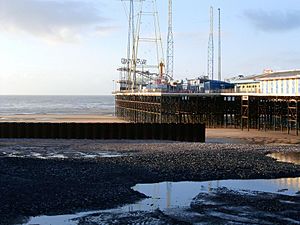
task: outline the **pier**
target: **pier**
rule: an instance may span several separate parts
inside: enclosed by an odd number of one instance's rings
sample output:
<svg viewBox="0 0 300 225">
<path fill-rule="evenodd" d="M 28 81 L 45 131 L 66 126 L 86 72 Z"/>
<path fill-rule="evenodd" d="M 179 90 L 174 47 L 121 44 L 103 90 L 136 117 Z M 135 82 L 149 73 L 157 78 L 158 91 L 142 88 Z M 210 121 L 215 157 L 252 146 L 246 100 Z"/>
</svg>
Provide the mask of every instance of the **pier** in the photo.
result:
<svg viewBox="0 0 300 225">
<path fill-rule="evenodd" d="M 300 96 L 279 95 L 275 96 L 256 93 L 184 93 L 142 92 L 132 93 L 128 92 L 126 93 L 117 93 L 115 97 L 115 112 L 116 116 L 124 120 L 135 123 L 161 123 L 192 124 L 205 123 L 207 128 L 219 128 L 221 127 L 228 128 L 267 130 L 278 131 L 292 133 L 299 135 L 300 101 Z"/>
</svg>

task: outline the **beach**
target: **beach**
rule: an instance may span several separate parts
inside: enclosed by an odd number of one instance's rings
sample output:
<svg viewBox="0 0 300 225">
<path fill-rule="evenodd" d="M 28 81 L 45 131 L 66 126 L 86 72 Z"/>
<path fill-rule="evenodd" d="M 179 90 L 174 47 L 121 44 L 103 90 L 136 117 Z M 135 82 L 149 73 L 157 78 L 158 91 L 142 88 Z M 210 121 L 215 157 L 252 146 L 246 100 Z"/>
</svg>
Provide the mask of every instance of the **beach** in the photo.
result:
<svg viewBox="0 0 300 225">
<path fill-rule="evenodd" d="M 293 130 L 289 135 L 285 130 L 284 132 L 278 131 L 272 131 L 268 130 L 266 131 L 251 129 L 249 132 L 247 129 L 241 130 L 242 129 L 220 128 L 206 128 L 206 137 L 209 139 L 219 141 L 225 140 L 225 142 L 242 143 L 240 142 L 252 144 L 269 145 L 300 145 L 300 136 L 297 136 Z"/>
<path fill-rule="evenodd" d="M 23 222 L 31 216 L 65 214 L 89 210 L 107 209 L 133 202 L 145 198 L 142 194 L 131 189 L 137 183 L 153 183 L 165 181 L 202 181 L 226 179 L 258 179 L 290 177 L 300 177 L 300 166 L 287 163 L 281 163 L 265 155 L 271 152 L 299 152 L 299 146 L 295 145 L 289 146 L 268 146 L 248 144 L 216 143 L 189 143 L 154 141 L 72 140 L 60 140 L 0 139 L 0 171 L 1 187 L 0 224 L 13 224 Z M 102 154 L 110 154 L 104 158 Z"/>
<path fill-rule="evenodd" d="M 0 139 L 0 192 L 1 196 L 0 215 L 0 224 L 23 224 L 32 216 L 66 214 L 92 210 L 108 209 L 132 203 L 147 197 L 131 188 L 135 185 L 141 183 L 154 183 L 166 181 L 202 181 L 236 179 L 260 179 L 300 177 L 300 166 L 289 163 L 279 162 L 267 155 L 274 152 L 282 154 L 289 152 L 299 153 L 299 137 L 294 134 L 289 135 L 281 132 L 232 129 L 215 129 L 207 128 L 206 133 L 206 143 L 195 143 L 148 140 L 85 140 Z M 86 123 L 127 123 L 110 115 L 66 115 L 48 114 L 46 115 L 12 115 L 0 116 L 3 122 L 13 122 Z M 152 212 L 154 213 L 140 216 L 158 217 L 161 222 L 167 218 L 168 224 L 178 224 L 178 221 L 170 219 L 162 212 Z M 88 217 L 78 224 L 88 224 Z M 199 210 L 199 206 L 195 205 L 195 211 Z M 210 217 L 206 217 L 209 221 L 213 221 Z M 271 205 L 272 201 L 265 203 Z M 132 214 L 130 218 L 135 218 Z"/>
<path fill-rule="evenodd" d="M 47 123 L 125 123 L 126 121 L 119 119 L 116 117 L 109 115 L 86 114 L 73 114 L 75 115 L 69 114 L 42 114 L 44 115 L 38 114 L 20 114 L 18 115 L 0 115 L 0 122 L 21 122 L 36 123 L 40 122 Z"/>
</svg>

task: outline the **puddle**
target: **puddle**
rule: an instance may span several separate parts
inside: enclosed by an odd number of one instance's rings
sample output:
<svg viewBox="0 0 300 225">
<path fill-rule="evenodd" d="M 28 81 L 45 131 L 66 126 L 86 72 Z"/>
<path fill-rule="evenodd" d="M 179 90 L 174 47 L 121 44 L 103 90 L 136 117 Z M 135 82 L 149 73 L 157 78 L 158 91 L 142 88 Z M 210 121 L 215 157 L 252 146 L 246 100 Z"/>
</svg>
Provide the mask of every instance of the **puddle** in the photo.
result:
<svg viewBox="0 0 300 225">
<path fill-rule="evenodd" d="M 137 204 L 128 206 L 135 210 L 152 210 L 158 208 L 162 210 L 179 207 L 188 207 L 190 204 L 192 199 L 196 196 L 201 192 L 209 193 L 214 189 L 222 187 L 225 187 L 232 190 L 244 190 L 265 192 L 274 193 L 278 193 L 286 195 L 296 195 L 297 192 L 300 191 L 300 178 L 291 178 L 287 179 L 258 180 L 228 180 L 205 182 L 166 182 L 154 184 L 140 184 L 136 185 L 133 189 L 152 197 L 144 200 Z"/>
<path fill-rule="evenodd" d="M 30 221 L 22 225 L 24 225 L 65 225 L 77 225 L 78 223 L 72 220 L 91 214 L 99 212 L 100 211 L 91 211 L 89 212 L 85 212 L 81 213 L 64 215 L 54 216 L 41 216 L 32 218 Z"/>
<path fill-rule="evenodd" d="M 33 149 L 29 148 L 27 149 L 9 150 L 1 152 L 0 153 L 0 157 L 8 157 L 27 158 L 48 159 L 81 159 L 85 158 L 87 159 L 104 158 L 119 157 L 126 156 L 125 154 L 121 154 L 116 152 L 91 152 L 69 151 L 65 151 L 67 150 L 61 151 L 45 151 L 38 149 Z"/>
<path fill-rule="evenodd" d="M 300 165 L 300 152 L 290 152 L 286 153 L 273 153 L 266 155 L 277 160 L 280 162 L 293 163 L 297 165 Z"/>
<path fill-rule="evenodd" d="M 42 216 L 33 218 L 25 225 L 39 224 L 48 225 L 52 224 L 69 225 L 74 225 L 78 224 L 79 220 L 86 218 L 85 222 L 90 222 L 90 224 L 109 224 L 113 221 L 122 218 L 128 218 L 128 215 L 136 219 L 135 222 L 143 224 L 142 218 L 151 217 L 148 212 L 156 212 L 156 208 L 167 214 L 188 219 L 199 218 L 199 213 L 191 211 L 191 203 L 195 204 L 195 201 L 202 204 L 220 205 L 207 197 L 215 197 L 216 190 L 231 190 L 227 192 L 232 194 L 232 190 L 235 190 L 239 196 L 251 196 L 255 196 L 258 192 L 262 192 L 272 193 L 277 196 L 283 196 L 280 202 L 288 204 L 295 204 L 289 199 L 284 199 L 294 197 L 299 198 L 300 184 L 300 178 L 290 178 L 286 179 L 255 180 L 229 180 L 202 182 L 165 182 L 153 184 L 139 184 L 133 187 L 133 189 L 150 197 L 150 198 L 142 200 L 134 204 L 127 205 L 119 208 L 109 210 L 88 212 L 70 215 L 52 216 Z M 198 197 L 204 194 L 209 195 L 202 199 L 195 200 L 196 195 Z M 208 218 L 207 214 L 206 216 L 201 215 L 202 219 Z M 264 193 L 261 196 L 268 196 L 268 194 Z M 240 206 L 235 210 L 241 210 Z M 244 217 L 240 221 L 246 221 Z M 250 216 L 256 214 L 252 212 Z M 140 212 L 142 210 L 144 214 Z"/>
</svg>

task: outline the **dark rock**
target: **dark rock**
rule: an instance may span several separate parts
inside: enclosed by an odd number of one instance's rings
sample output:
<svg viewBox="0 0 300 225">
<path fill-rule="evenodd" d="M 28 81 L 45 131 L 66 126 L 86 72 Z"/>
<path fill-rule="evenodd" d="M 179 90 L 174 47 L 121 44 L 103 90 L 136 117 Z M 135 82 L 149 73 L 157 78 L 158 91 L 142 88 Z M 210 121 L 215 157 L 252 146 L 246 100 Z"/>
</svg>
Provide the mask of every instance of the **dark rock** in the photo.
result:
<svg viewBox="0 0 300 225">
<path fill-rule="evenodd" d="M 154 183 L 164 181 L 198 181 L 222 179 L 240 179 L 293 177 L 300 176 L 300 166 L 284 163 L 279 163 L 264 155 L 275 147 L 262 149 L 261 146 L 225 144 L 164 143 L 155 144 L 147 143 L 130 144 L 126 143 L 122 144 L 104 143 L 98 141 L 30 140 L 20 140 L 12 141 L 0 140 L 0 152 L 12 151 L 16 148 L 26 147 L 26 152 L 33 151 L 42 155 L 46 152 L 75 152 L 66 159 L 51 159 L 47 160 L 34 158 L 18 158 L 0 157 L 0 224 L 10 223 L 18 216 L 30 217 L 45 214 L 63 214 L 86 210 L 105 209 L 136 201 L 146 196 L 132 190 L 131 187 L 138 183 Z M 127 155 L 123 157 L 87 159 L 79 159 L 75 153 L 80 151 L 89 153 L 109 151 Z M 270 210 L 279 210 L 282 206 L 277 201 Z M 290 147 L 280 147 L 279 151 L 289 151 Z"/>
</svg>

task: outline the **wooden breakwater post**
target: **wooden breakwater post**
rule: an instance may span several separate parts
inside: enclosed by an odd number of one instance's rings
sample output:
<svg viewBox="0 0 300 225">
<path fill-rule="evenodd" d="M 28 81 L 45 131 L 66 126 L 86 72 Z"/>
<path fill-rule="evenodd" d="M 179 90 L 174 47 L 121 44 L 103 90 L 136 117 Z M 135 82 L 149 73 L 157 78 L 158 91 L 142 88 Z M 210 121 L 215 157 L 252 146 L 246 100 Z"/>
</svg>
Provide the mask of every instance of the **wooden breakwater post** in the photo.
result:
<svg viewBox="0 0 300 225">
<path fill-rule="evenodd" d="M 2 122 L 0 125 L 0 138 L 25 138 L 48 139 L 99 139 L 106 140 L 113 139 L 120 140 L 124 139 L 133 140 L 168 140 L 175 141 L 198 142 L 205 142 L 205 124 L 184 124 L 164 123 L 160 124 L 156 123 L 18 123 Z"/>
</svg>

